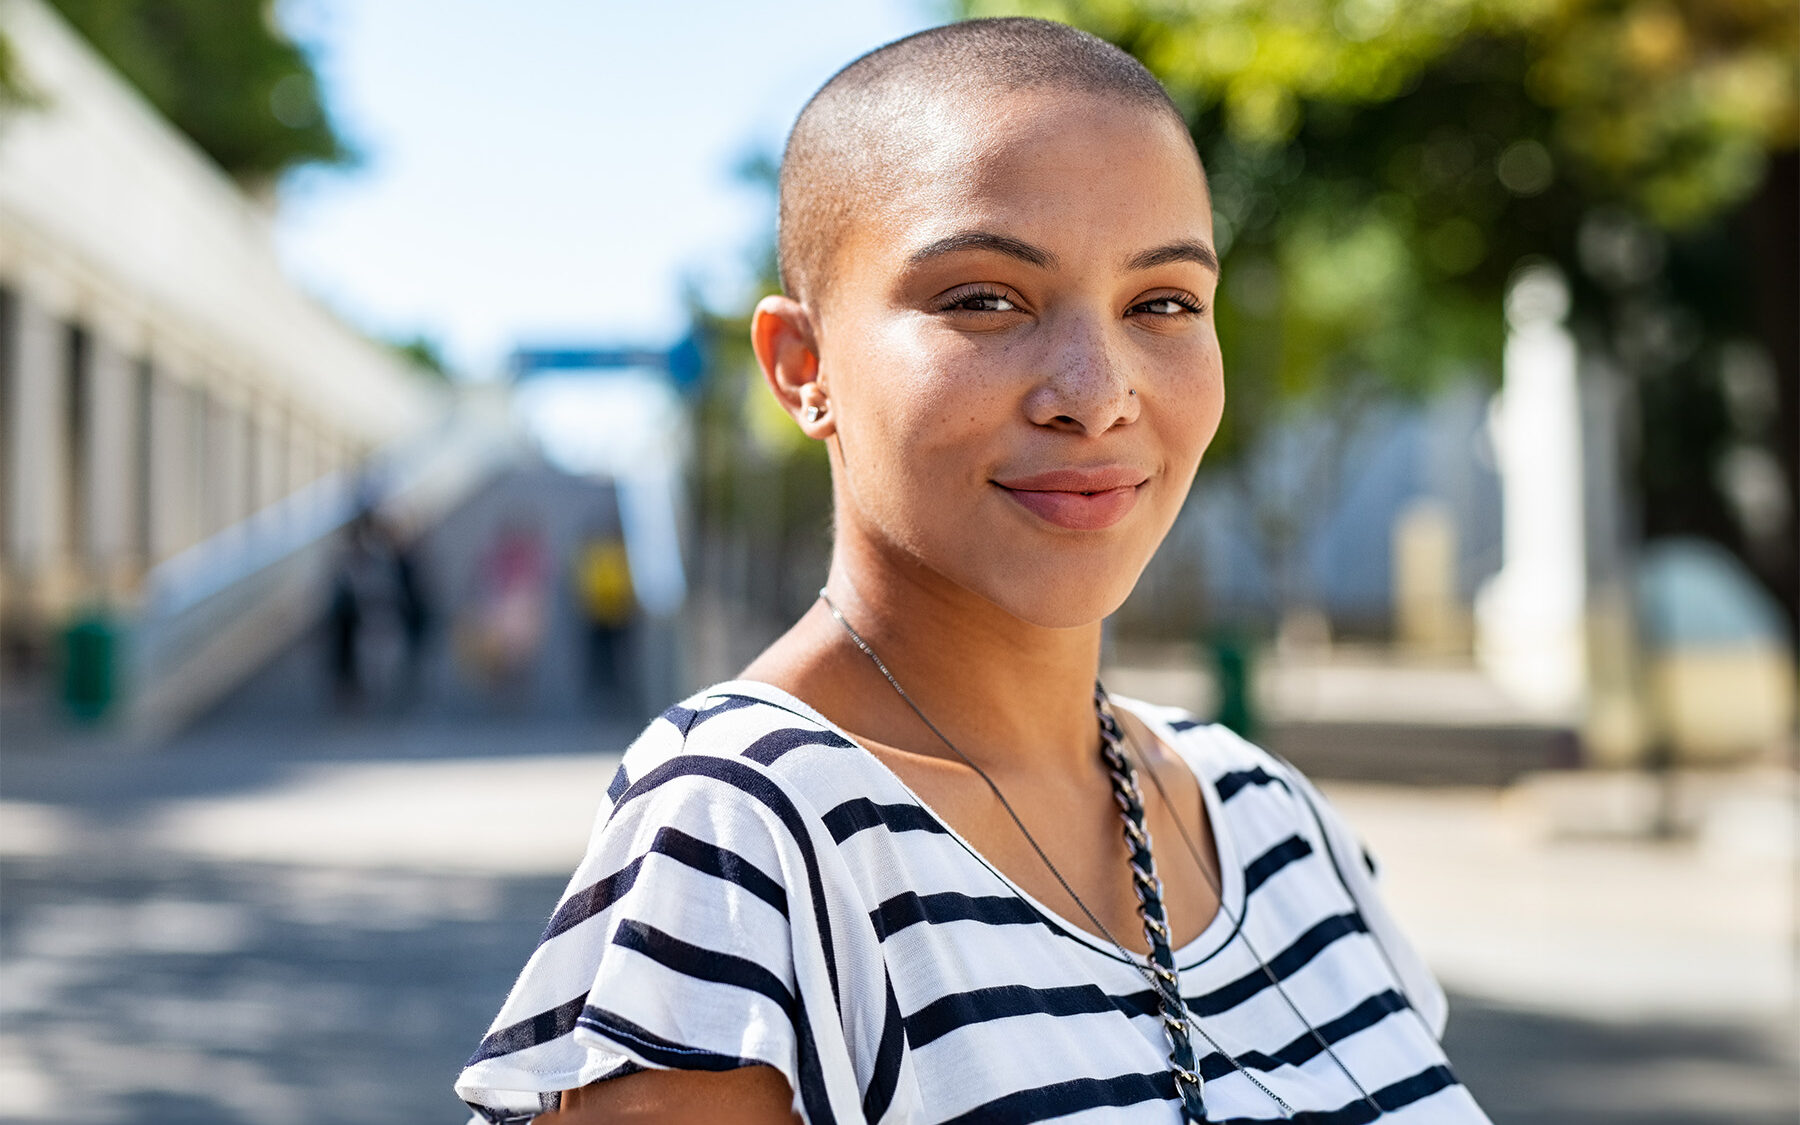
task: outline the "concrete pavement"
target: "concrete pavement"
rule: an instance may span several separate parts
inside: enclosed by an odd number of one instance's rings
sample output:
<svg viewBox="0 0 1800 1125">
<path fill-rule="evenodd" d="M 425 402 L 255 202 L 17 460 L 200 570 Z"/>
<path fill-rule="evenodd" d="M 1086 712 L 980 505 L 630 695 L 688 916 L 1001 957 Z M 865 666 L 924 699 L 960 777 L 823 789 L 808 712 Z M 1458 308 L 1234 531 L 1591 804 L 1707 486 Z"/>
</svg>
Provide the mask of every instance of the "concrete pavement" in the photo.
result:
<svg viewBox="0 0 1800 1125">
<path fill-rule="evenodd" d="M 222 747 L 202 740 L 158 754 L 105 760 L 8 758 L 0 821 L 0 1016 L 0 1120 L 150 1124 L 459 1121 L 448 1084 L 521 964 L 579 852 L 627 726 L 373 722 L 314 733 L 298 727 L 261 733 L 262 771 L 221 770 Z M 1435 789 L 1335 781 L 1326 789 L 1377 852 L 1391 900 L 1454 994 L 1448 1044 L 1453 1063 L 1498 1123 L 1790 1125 L 1798 1107 L 1786 856 L 1753 832 L 1665 843 L 1571 835 L 1547 818 L 1553 801 L 1528 787 Z"/>
</svg>

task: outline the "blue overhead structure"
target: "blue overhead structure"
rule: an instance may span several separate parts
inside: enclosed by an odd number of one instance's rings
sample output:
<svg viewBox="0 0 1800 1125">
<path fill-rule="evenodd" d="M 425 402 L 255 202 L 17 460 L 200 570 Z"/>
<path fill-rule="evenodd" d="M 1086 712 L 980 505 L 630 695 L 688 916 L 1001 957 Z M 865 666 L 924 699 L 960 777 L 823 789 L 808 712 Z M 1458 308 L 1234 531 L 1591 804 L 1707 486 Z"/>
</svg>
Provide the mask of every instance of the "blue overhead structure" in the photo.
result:
<svg viewBox="0 0 1800 1125">
<path fill-rule="evenodd" d="M 705 354 L 697 334 L 691 330 L 667 350 L 637 347 L 517 348 L 509 364 L 512 378 L 516 383 L 545 374 L 585 371 L 632 369 L 660 371 L 667 375 L 676 388 L 685 393 L 697 385 L 705 369 Z"/>
<path fill-rule="evenodd" d="M 678 610 L 687 595 L 679 533 L 683 520 L 681 486 L 687 420 L 677 397 L 697 390 L 706 368 L 706 355 L 694 329 L 666 350 L 638 346 L 517 348 L 510 358 L 509 375 L 516 389 L 515 406 L 522 408 L 549 461 L 569 472 L 611 478 L 617 490 L 620 521 L 639 605 L 653 617 L 665 617 Z"/>
</svg>

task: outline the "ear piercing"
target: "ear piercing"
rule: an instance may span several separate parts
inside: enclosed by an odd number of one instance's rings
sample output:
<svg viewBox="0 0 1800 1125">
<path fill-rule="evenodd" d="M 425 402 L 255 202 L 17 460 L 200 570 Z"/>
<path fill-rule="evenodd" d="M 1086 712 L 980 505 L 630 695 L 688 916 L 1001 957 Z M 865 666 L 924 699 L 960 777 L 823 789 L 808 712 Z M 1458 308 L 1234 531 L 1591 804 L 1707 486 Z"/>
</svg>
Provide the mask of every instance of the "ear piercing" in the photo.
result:
<svg viewBox="0 0 1800 1125">
<path fill-rule="evenodd" d="M 822 410 L 817 404 L 810 404 L 804 408 L 803 418 L 806 423 L 816 423 L 822 415 Z"/>
</svg>

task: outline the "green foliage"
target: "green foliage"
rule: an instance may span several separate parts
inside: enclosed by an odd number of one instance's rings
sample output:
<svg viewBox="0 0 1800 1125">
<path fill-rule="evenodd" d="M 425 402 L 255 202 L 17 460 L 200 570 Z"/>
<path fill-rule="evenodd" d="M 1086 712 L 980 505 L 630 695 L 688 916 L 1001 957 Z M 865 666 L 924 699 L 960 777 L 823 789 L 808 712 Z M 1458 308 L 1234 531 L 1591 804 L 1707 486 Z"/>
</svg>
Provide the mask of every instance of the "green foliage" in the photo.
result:
<svg viewBox="0 0 1800 1125">
<path fill-rule="evenodd" d="M 0 110 L 30 103 L 31 97 L 20 78 L 11 43 L 4 34 L 0 34 Z"/>
<path fill-rule="evenodd" d="M 317 75 L 304 51 L 284 35 L 274 20 L 272 5 L 262 0 L 51 0 L 54 6 L 162 113 L 234 177 L 253 185 L 270 183 L 287 169 L 306 163 L 347 164 L 354 158 L 334 127 L 321 96 Z"/>
<path fill-rule="evenodd" d="M 698 508 L 696 581 L 715 590 L 756 590 L 756 608 L 770 626 L 787 623 L 804 611 L 823 577 L 830 546 L 831 482 L 825 445 L 804 435 L 766 388 L 750 344 L 751 309 L 709 307 L 696 291 L 686 298 L 692 325 L 705 341 L 709 367 L 693 406 L 695 442 L 694 491 Z M 758 149 L 744 157 L 737 168 L 737 179 L 764 196 L 769 214 L 774 216 L 778 163 L 774 155 Z M 772 222 L 763 239 L 747 251 L 754 297 L 780 291 Z"/>
<path fill-rule="evenodd" d="M 1743 200 L 1755 186 L 1762 152 L 1793 147 L 1800 136 L 1800 6 L 1782 0 L 1365 0 L 963 0 L 967 15 L 1028 14 L 1057 19 L 1088 29 L 1132 51 L 1162 78 L 1193 118 L 1246 145 L 1275 147 L 1299 140 L 1310 123 L 1419 94 L 1435 78 L 1476 79 L 1498 119 L 1461 120 L 1459 131 L 1501 141 L 1542 141 L 1554 164 L 1535 154 L 1515 153 L 1512 186 L 1529 195 L 1535 168 L 1561 167 L 1583 182 L 1589 197 L 1628 201 L 1665 226 L 1691 225 Z M 1506 55 L 1523 64 L 1512 74 L 1497 73 L 1483 63 Z M 1494 127 L 1534 124 L 1549 127 L 1506 137 Z"/>
<path fill-rule="evenodd" d="M 410 337 L 391 342 L 389 346 L 404 359 L 416 367 L 447 383 L 452 382 L 454 378 L 444 358 L 440 343 L 432 337 L 422 334 L 416 334 Z"/>
</svg>

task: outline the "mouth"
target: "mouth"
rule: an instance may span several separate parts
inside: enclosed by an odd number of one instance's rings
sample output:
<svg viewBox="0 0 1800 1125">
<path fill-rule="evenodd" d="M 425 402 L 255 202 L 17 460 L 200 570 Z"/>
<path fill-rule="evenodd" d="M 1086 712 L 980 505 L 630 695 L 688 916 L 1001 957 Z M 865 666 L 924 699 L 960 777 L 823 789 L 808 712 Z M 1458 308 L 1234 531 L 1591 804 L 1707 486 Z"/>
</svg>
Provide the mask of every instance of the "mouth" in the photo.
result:
<svg viewBox="0 0 1800 1125">
<path fill-rule="evenodd" d="M 1065 469 L 992 482 L 1020 506 L 1046 522 L 1065 529 L 1091 531 L 1103 530 L 1119 522 L 1132 510 L 1148 477 L 1141 471 L 1117 466 L 1093 469 Z"/>
</svg>

